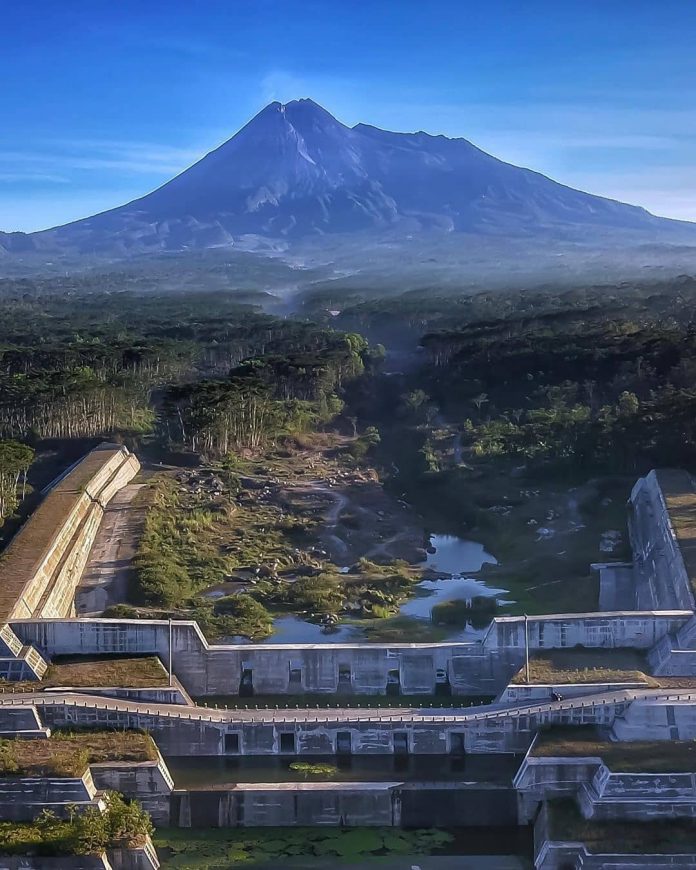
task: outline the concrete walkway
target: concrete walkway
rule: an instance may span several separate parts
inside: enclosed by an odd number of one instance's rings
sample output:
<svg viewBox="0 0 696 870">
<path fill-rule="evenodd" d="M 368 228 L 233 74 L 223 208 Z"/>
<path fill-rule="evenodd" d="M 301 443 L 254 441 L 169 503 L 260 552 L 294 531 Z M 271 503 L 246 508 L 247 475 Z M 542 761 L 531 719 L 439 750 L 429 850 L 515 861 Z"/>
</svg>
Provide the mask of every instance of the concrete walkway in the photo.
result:
<svg viewBox="0 0 696 870">
<path fill-rule="evenodd" d="M 116 493 L 105 512 L 75 597 L 76 612 L 79 617 L 89 617 L 100 616 L 109 606 L 126 601 L 129 576 L 144 518 L 144 509 L 133 508 L 132 502 L 144 484 L 129 484 Z"/>
<path fill-rule="evenodd" d="M 693 705 L 696 701 L 696 693 L 689 689 L 668 691 L 657 689 L 624 690 L 590 694 L 563 700 L 538 703 L 519 703 L 506 708 L 477 707 L 475 712 L 465 712 L 460 708 L 450 710 L 444 709 L 394 708 L 290 709 L 267 710 L 219 709 L 205 707 L 132 701 L 64 691 L 8 694 L 0 696 L 0 706 L 14 705 L 63 706 L 183 720 L 217 723 L 305 723 L 309 724 L 354 722 L 391 723 L 403 721 L 410 723 L 464 723 L 552 713 L 625 704 L 638 700 L 650 700 Z"/>
</svg>

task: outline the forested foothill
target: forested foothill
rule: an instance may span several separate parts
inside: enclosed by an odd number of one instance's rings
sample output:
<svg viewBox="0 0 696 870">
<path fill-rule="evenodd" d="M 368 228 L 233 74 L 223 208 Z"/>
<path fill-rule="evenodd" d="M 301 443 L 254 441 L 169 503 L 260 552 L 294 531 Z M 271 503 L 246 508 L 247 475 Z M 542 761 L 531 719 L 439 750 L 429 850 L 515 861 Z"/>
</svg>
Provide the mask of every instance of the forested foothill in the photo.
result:
<svg viewBox="0 0 696 870">
<path fill-rule="evenodd" d="M 552 289 L 440 297 L 433 289 L 388 300 L 356 298 L 335 321 L 398 350 L 386 368 L 402 371 L 381 383 L 382 393 L 372 407 L 366 397 L 361 414 L 380 424 L 382 461 L 395 464 L 391 482 L 434 524 L 482 540 L 502 564 L 485 568 L 486 577 L 510 590 L 519 610 L 597 609 L 597 579 L 588 570 L 589 562 L 620 557 L 625 551 L 624 502 L 636 477 L 653 467 L 675 465 L 696 469 L 696 281 L 686 277 L 669 282 L 556 291 Z"/>
<path fill-rule="evenodd" d="M 292 613 L 332 631 L 338 623 L 360 627 L 362 637 L 390 640 L 445 637 L 457 626 L 484 624 L 494 612 L 596 610 L 598 581 L 589 563 L 626 557 L 625 500 L 636 477 L 655 466 L 679 465 L 696 470 L 696 281 L 689 278 L 635 285 L 445 294 L 430 288 L 398 294 L 319 290 L 297 294 L 291 317 L 263 311 L 267 294 L 211 291 L 173 293 L 118 291 L 116 278 L 107 293 L 81 285 L 51 293 L 49 285 L 20 280 L 3 283 L 0 299 L 0 495 L 3 514 L 21 513 L 22 496 L 44 485 L 90 445 L 104 438 L 124 441 L 143 459 L 146 486 L 138 498 L 146 511 L 128 600 L 109 609 L 113 615 L 166 615 L 197 619 L 210 637 L 268 637 L 278 618 Z M 507 591 L 502 597 L 437 605 L 431 622 L 399 616 L 401 603 L 420 591 L 425 545 L 434 532 L 480 541 L 499 561 L 471 574 Z"/>
</svg>

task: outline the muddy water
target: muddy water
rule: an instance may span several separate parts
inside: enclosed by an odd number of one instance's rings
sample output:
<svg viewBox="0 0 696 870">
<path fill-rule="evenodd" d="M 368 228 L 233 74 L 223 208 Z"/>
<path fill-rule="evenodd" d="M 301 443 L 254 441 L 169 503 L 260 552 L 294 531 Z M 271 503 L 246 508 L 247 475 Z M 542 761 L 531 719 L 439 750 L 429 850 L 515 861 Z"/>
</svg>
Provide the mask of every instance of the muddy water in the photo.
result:
<svg viewBox="0 0 696 870">
<path fill-rule="evenodd" d="M 399 615 L 426 620 L 430 619 L 433 606 L 449 600 L 470 600 L 475 597 L 496 597 L 503 603 L 506 590 L 488 586 L 485 582 L 466 577 L 466 573 L 479 571 L 484 564 L 497 564 L 497 560 L 478 542 L 447 535 L 431 535 L 425 567 L 436 573 L 440 572 L 445 576 L 423 581 L 416 586 L 418 594 L 400 607 Z M 307 622 L 296 616 L 285 615 L 274 620 L 275 633 L 264 642 L 275 644 L 303 643 L 346 643 L 363 641 L 364 637 L 359 627 L 354 625 L 340 625 L 331 631 L 324 631 L 321 626 Z M 453 640 L 473 640 L 482 635 L 484 631 L 468 626 L 464 628 L 454 627 L 446 639 Z"/>
<path fill-rule="evenodd" d="M 418 589 L 425 593 L 408 601 L 399 608 L 402 615 L 429 619 L 433 606 L 447 601 L 460 600 L 470 600 L 475 597 L 494 597 L 499 599 L 506 594 L 506 590 L 487 586 L 484 582 L 466 578 L 454 578 L 450 579 L 426 580 L 417 585 Z"/>
<path fill-rule="evenodd" d="M 469 601 L 476 597 L 495 597 L 502 603 L 507 590 L 489 586 L 483 581 L 462 576 L 469 572 L 478 572 L 484 564 L 497 564 L 497 560 L 478 542 L 447 535 L 433 535 L 430 539 L 429 551 L 425 566 L 434 572 L 440 572 L 447 577 L 425 580 L 417 585 L 420 594 L 400 606 L 400 615 L 423 619 L 430 619 L 433 607 L 444 602 L 459 600 Z M 464 628 L 453 628 L 447 640 L 472 640 L 482 635 L 484 630 L 468 626 Z"/>
<path fill-rule="evenodd" d="M 349 625 L 339 625 L 328 631 L 324 630 L 322 626 L 307 622 L 296 616 L 289 615 L 280 617 L 274 620 L 274 634 L 265 642 L 277 644 L 304 643 L 344 643 L 361 639 L 361 633 L 359 629 Z"/>
<path fill-rule="evenodd" d="M 466 573 L 479 571 L 484 564 L 497 564 L 496 558 L 485 550 L 481 543 L 449 535 L 431 535 L 429 551 L 426 560 L 426 566 L 434 571 L 460 576 Z"/>
</svg>

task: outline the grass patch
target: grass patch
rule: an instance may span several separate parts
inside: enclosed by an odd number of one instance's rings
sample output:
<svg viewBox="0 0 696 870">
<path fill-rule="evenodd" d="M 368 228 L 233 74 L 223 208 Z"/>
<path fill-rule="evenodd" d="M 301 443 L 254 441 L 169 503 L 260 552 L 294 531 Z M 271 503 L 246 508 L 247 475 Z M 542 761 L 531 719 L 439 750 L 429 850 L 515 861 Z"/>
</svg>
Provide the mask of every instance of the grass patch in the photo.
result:
<svg viewBox="0 0 696 870">
<path fill-rule="evenodd" d="M 612 822 L 585 820 L 571 799 L 549 801 L 549 832 L 552 839 L 582 842 L 590 852 L 597 854 L 664 854 L 693 853 L 696 836 L 696 819 L 667 819 L 651 821 Z"/>
<path fill-rule="evenodd" d="M 168 675 L 161 662 L 156 656 L 139 657 L 91 657 L 65 657 L 50 664 L 44 677 L 39 681 L 13 681 L 0 680 L 0 692 L 33 692 L 52 687 L 70 687 L 93 688 L 101 687 L 144 688 L 168 685 Z"/>
<path fill-rule="evenodd" d="M 137 732 L 58 732 L 44 740 L 23 740 L 19 738 L 8 740 L 0 740 L 0 776 L 36 776 L 81 777 L 91 763 L 114 761 L 132 762 L 155 761 L 158 757 L 156 746 L 150 736 Z"/>
<path fill-rule="evenodd" d="M 358 861 L 392 855 L 429 855 L 444 850 L 453 838 L 451 834 L 437 829 L 403 830 L 392 828 L 334 828 L 299 827 L 294 828 L 232 829 L 208 829 L 199 831 L 176 829 L 158 829 L 153 840 L 165 867 L 192 868 L 199 870 L 221 870 L 238 865 L 288 860 L 304 857 L 313 857 L 346 861 Z"/>
<path fill-rule="evenodd" d="M 574 649 L 556 650 L 534 655 L 530 660 L 530 683 L 536 684 L 611 683 L 620 682 L 632 682 L 655 686 L 659 683 L 643 671 L 646 666 L 645 658 L 633 649 L 601 649 L 580 648 Z M 526 683 L 526 672 L 523 666 L 510 682 L 517 685 Z"/>
<path fill-rule="evenodd" d="M 533 750 L 534 757 L 600 757 L 611 771 L 618 773 L 663 773 L 696 772 L 696 741 L 665 740 L 612 742 L 604 739 L 593 727 L 581 727 L 553 728 L 540 733 Z"/>
</svg>

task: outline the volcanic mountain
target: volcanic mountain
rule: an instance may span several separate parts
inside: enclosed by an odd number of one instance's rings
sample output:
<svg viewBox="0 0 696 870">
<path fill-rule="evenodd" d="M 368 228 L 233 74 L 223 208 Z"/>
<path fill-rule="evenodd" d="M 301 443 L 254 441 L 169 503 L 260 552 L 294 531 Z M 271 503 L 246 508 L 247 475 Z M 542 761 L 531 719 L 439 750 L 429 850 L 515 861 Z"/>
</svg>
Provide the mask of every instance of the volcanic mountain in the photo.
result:
<svg viewBox="0 0 696 870">
<path fill-rule="evenodd" d="M 255 240 L 255 244 L 361 231 L 401 238 L 426 231 L 506 237 L 552 238 L 600 243 L 617 232 L 644 241 L 696 241 L 696 225 L 655 217 L 644 209 L 572 189 L 538 173 L 508 164 L 480 150 L 467 140 L 417 133 L 394 133 L 361 123 L 349 128 L 312 100 L 302 99 L 283 104 L 273 101 L 228 141 L 157 190 L 123 206 L 67 225 L 22 238 L 17 234 L 3 236 L 5 249 L 57 249 L 108 254 L 215 247 Z"/>
</svg>

